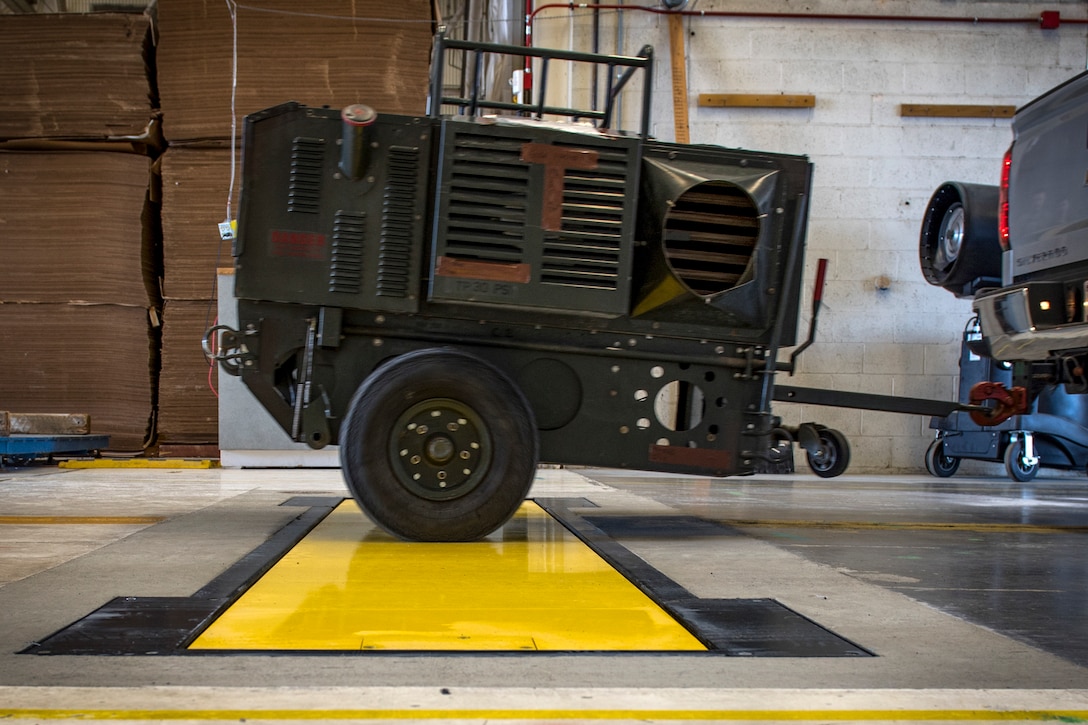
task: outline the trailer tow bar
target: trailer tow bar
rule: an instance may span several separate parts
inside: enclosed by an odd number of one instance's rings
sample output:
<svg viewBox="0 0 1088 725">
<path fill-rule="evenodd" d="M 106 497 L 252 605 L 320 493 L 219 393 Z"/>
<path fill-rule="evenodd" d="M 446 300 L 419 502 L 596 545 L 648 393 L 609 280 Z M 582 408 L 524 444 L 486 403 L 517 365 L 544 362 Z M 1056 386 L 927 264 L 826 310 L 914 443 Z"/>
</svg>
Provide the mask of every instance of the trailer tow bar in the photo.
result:
<svg viewBox="0 0 1088 725">
<path fill-rule="evenodd" d="M 998 425 L 1014 415 L 1028 413 L 1029 399 L 1026 389 L 1019 387 L 1007 388 L 999 382 L 981 382 L 971 389 L 968 403 L 824 389 L 784 386 L 771 383 L 771 397 L 774 401 L 927 416 L 944 418 L 958 411 L 967 412 L 975 423 L 981 426 Z M 809 455 L 811 460 L 826 455 L 831 440 L 846 450 L 846 440 L 837 441 L 842 435 L 816 423 L 801 423 L 796 429 L 781 429 L 790 434 Z M 794 374 L 800 354 L 814 343 L 826 276 L 828 259 L 819 259 L 812 301 L 812 312 L 807 339 L 792 352 L 788 361 L 775 363 L 774 370 Z M 773 372 L 768 369 L 768 384 Z M 815 468 L 818 475 L 826 475 Z"/>
</svg>

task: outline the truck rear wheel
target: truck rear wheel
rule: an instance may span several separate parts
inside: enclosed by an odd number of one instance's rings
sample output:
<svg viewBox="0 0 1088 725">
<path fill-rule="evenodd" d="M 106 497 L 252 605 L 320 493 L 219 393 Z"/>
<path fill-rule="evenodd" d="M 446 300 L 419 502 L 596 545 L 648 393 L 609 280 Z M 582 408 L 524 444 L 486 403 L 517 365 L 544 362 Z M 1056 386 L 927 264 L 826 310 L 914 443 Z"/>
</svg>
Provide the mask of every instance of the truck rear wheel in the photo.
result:
<svg viewBox="0 0 1088 725">
<path fill-rule="evenodd" d="M 414 351 L 378 366 L 356 391 L 340 433 L 341 465 L 348 488 L 363 511 L 384 530 L 400 538 L 417 541 L 470 541 L 480 539 L 504 524 L 524 501 L 535 475 L 538 451 L 536 428 L 532 411 L 518 387 L 504 373 L 477 357 L 461 351 L 437 348 Z"/>
</svg>

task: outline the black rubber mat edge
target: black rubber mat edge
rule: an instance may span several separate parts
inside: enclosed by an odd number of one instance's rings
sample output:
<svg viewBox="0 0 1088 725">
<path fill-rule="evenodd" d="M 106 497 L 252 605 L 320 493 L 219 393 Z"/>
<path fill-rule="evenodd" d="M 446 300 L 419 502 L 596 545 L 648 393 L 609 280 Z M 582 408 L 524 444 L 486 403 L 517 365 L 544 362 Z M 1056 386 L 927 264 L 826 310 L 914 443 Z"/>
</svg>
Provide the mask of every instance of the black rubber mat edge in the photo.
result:
<svg viewBox="0 0 1088 725">
<path fill-rule="evenodd" d="M 869 652 L 772 599 L 699 599 L 623 546 L 611 534 L 635 533 L 677 536 L 677 531 L 701 535 L 736 536 L 740 533 L 718 523 L 692 517 L 611 517 L 595 514 L 590 520 L 570 510 L 600 508 L 587 499 L 535 499 L 536 503 L 658 604 L 708 647 L 708 652 L 653 652 L 655 656 L 687 655 L 772 656 L 872 656 Z M 406 651 L 248 650 L 187 650 L 187 646 L 345 499 L 332 496 L 298 496 L 280 504 L 309 508 L 190 597 L 117 597 L 82 619 L 23 649 L 19 654 L 58 655 L 166 655 L 403 656 Z M 526 656 L 524 651 L 412 651 L 416 654 L 471 656 Z M 533 656 L 607 654 L 611 656 L 647 654 L 639 651 L 534 651 Z"/>
<path fill-rule="evenodd" d="M 871 656 L 875 654 L 773 599 L 700 599 L 617 541 L 620 537 L 709 538 L 744 536 L 741 532 L 717 522 L 684 515 L 658 516 L 609 516 L 605 514 L 581 515 L 571 509 L 585 507 L 582 499 L 534 499 L 550 515 L 561 523 L 679 622 L 712 651 L 737 656 L 784 657 L 848 657 Z"/>
<path fill-rule="evenodd" d="M 343 500 L 343 496 L 298 496 L 282 502 L 281 506 L 299 506 L 308 508 L 190 597 L 117 597 L 85 617 L 22 650 L 17 654 L 60 655 L 167 655 L 188 654 L 187 645 L 300 541 Z"/>
</svg>

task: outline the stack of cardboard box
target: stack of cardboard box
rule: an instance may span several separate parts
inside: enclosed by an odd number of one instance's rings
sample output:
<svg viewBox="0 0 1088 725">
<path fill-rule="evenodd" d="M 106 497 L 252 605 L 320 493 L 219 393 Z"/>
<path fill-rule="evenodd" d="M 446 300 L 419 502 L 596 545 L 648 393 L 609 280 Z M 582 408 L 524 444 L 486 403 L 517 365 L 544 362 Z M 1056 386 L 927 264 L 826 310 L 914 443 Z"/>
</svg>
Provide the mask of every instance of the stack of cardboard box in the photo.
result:
<svg viewBox="0 0 1088 725">
<path fill-rule="evenodd" d="M 0 72 L 3 111 L 0 115 L 0 139 L 104 139 L 112 137 L 139 137 L 146 132 L 155 102 L 149 68 L 152 56 L 150 22 L 144 15 L 108 13 L 84 15 L 0 15 L 0 58 L 4 59 Z"/>
<path fill-rule="evenodd" d="M 155 142 L 155 103 L 147 66 L 151 22 L 141 15 L 106 15 L 0 16 L 0 206 L 0 399 L 0 408 L 35 413 L 89 413 L 92 433 L 110 435 L 110 450 L 141 452 L 153 434 L 157 355 L 157 223 L 150 193 L 150 148 Z"/>
<path fill-rule="evenodd" d="M 220 239 L 216 223 L 225 220 L 229 181 L 229 149 L 176 147 L 168 149 L 161 159 L 163 258 L 163 319 L 162 366 L 159 384 L 158 437 L 160 444 L 175 445 L 210 444 L 218 440 L 217 374 L 203 354 L 200 343 L 205 330 L 216 322 L 216 270 L 219 265 L 231 266 L 231 244 Z"/>
<path fill-rule="evenodd" d="M 420 114 L 425 110 L 432 28 L 429 0 L 398 2 L 318 0 L 300 5 L 292 0 L 267 0 L 258 7 L 200 0 L 172 0 L 157 4 L 150 14 L 9 15 L 0 17 L 0 243 L 0 409 L 34 412 L 84 412 L 92 414 L 92 432 L 111 434 L 111 449 L 123 451 L 216 444 L 219 435 L 215 375 L 199 344 L 206 328 L 215 322 L 216 268 L 232 266 L 231 244 L 220 240 L 218 224 L 233 217 L 242 180 L 239 150 L 245 114 L 288 101 L 337 107 L 366 102 L 381 113 Z"/>
<path fill-rule="evenodd" d="M 213 323 L 217 267 L 231 267 L 231 243 L 221 241 L 218 224 L 233 218 L 242 181 L 240 150 L 244 115 L 292 100 L 310 105 L 339 107 L 364 102 L 381 112 L 419 114 L 425 111 L 432 27 L 428 0 L 398 2 L 319 0 L 303 4 L 287 0 L 269 0 L 258 7 L 237 6 L 234 19 L 229 4 L 194 0 L 172 0 L 158 5 L 157 77 L 167 149 L 161 160 L 163 188 L 163 334 L 158 423 L 160 442 L 189 444 L 217 440 L 217 401 L 199 341 L 207 325 Z M 234 183 L 232 187 L 231 150 L 235 153 Z"/>
</svg>

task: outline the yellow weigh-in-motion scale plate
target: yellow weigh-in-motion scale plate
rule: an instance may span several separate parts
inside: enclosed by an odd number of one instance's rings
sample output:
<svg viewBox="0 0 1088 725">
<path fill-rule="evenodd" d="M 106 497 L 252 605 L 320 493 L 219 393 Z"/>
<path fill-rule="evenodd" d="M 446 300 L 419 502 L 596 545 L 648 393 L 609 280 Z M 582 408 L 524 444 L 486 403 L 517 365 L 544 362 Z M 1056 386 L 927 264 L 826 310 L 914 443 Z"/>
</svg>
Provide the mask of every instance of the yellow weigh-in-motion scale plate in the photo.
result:
<svg viewBox="0 0 1088 725">
<path fill-rule="evenodd" d="M 588 651 L 706 651 L 706 647 L 628 580 L 532 501 L 524 503 L 511 521 L 483 541 L 468 543 L 410 543 L 398 541 L 371 524 L 350 499 L 342 503 L 189 646 L 191 650 L 317 650 L 488 651 L 515 650 Z"/>
</svg>

